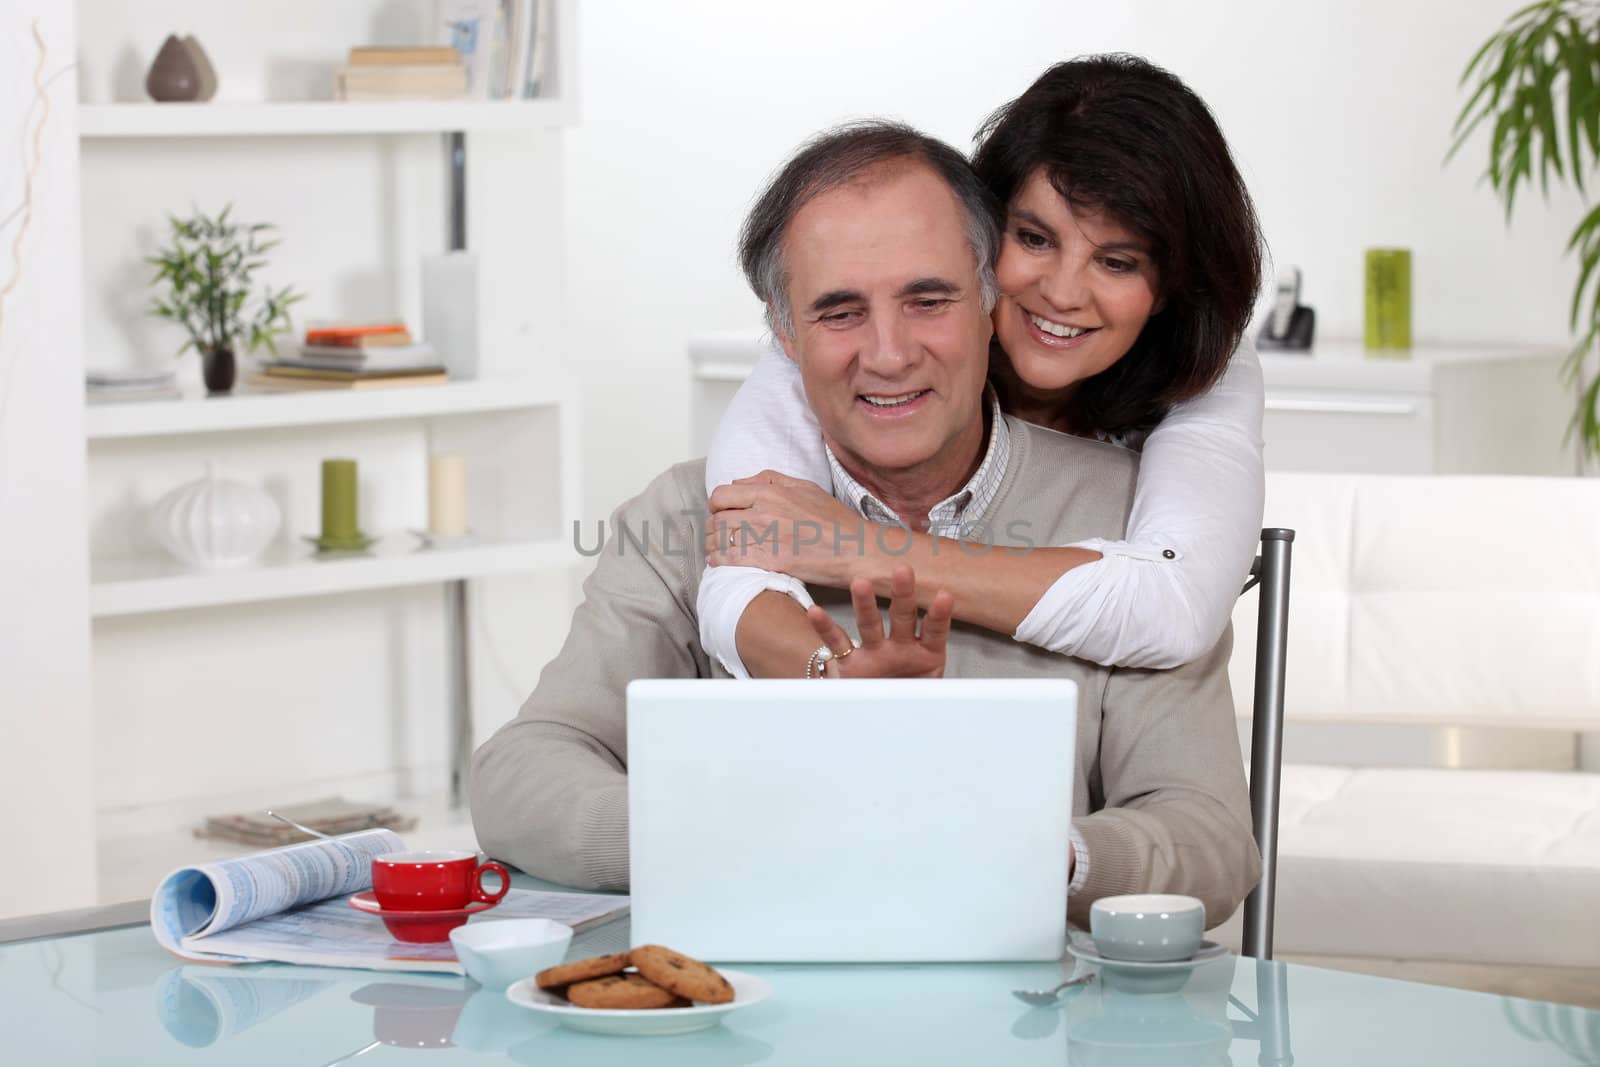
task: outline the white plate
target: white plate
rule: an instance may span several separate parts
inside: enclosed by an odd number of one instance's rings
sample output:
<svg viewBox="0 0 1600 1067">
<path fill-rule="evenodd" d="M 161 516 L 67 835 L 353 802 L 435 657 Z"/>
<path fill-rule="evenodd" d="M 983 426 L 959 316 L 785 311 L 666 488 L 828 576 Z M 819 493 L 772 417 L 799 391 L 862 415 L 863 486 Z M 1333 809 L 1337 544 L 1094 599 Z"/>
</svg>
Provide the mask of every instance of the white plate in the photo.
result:
<svg viewBox="0 0 1600 1067">
<path fill-rule="evenodd" d="M 771 986 L 761 978 L 739 971 L 717 968 L 735 990 L 734 1001 L 723 1004 L 699 1004 L 686 1008 L 643 1010 L 590 1009 L 577 1006 L 538 987 L 532 977 L 522 979 L 506 989 L 506 998 L 513 1003 L 551 1017 L 572 1029 L 599 1034 L 636 1036 L 684 1034 L 718 1025 L 727 1014 L 763 1001 L 771 995 Z"/>
</svg>

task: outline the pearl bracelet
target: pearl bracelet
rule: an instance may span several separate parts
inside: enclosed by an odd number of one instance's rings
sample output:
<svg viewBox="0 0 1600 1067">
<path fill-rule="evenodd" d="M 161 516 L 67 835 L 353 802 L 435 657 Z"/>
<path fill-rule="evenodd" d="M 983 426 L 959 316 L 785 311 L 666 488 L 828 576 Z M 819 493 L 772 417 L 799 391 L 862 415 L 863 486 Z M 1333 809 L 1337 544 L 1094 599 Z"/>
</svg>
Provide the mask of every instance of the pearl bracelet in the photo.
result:
<svg viewBox="0 0 1600 1067">
<path fill-rule="evenodd" d="M 826 663 L 833 658 L 833 652 L 828 646 L 822 645 L 810 654 L 807 661 L 805 675 L 806 679 L 819 678 L 825 678 Z"/>
<path fill-rule="evenodd" d="M 826 672 L 828 661 L 846 659 L 858 646 L 853 643 L 842 652 L 835 652 L 825 644 L 812 652 L 807 661 L 805 677 L 809 679 L 814 678 L 820 679 L 829 677 Z"/>
</svg>

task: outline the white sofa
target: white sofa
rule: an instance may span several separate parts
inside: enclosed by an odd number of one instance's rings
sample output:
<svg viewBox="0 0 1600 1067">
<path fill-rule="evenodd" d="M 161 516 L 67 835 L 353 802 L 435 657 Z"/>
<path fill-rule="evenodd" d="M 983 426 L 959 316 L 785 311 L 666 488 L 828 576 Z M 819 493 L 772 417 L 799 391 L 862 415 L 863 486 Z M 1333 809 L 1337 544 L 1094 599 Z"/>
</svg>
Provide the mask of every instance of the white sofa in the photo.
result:
<svg viewBox="0 0 1600 1067">
<path fill-rule="evenodd" d="M 1265 524 L 1294 530 L 1276 932 L 1276 953 L 1600 969 L 1600 776 L 1579 734 L 1600 729 L 1600 481 L 1556 478 L 1383 476 L 1273 473 L 1269 478 Z M 1231 666 L 1239 715 L 1250 716 L 1257 597 L 1243 596 L 1234 617 L 1236 643 Z M 1237 943 L 1237 916 L 1221 935 Z"/>
</svg>

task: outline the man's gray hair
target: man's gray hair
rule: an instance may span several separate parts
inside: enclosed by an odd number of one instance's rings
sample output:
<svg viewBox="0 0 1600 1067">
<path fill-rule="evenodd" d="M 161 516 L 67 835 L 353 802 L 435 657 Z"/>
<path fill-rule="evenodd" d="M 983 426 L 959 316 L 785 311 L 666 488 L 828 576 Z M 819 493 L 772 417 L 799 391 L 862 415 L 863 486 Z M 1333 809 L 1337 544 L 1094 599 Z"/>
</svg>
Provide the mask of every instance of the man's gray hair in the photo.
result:
<svg viewBox="0 0 1600 1067">
<path fill-rule="evenodd" d="M 814 197 L 858 179 L 879 165 L 904 160 L 925 164 L 946 182 L 964 210 L 967 238 L 977 263 L 982 307 L 987 315 L 993 308 L 998 293 L 994 269 L 1001 241 L 1000 208 L 959 151 L 902 123 L 880 120 L 846 123 L 811 138 L 770 180 L 744 222 L 740 243 L 740 263 L 750 286 L 766 306 L 768 326 L 781 337 L 794 337 L 793 317 L 788 294 L 789 275 L 782 249 L 787 228 L 797 213 Z"/>
</svg>

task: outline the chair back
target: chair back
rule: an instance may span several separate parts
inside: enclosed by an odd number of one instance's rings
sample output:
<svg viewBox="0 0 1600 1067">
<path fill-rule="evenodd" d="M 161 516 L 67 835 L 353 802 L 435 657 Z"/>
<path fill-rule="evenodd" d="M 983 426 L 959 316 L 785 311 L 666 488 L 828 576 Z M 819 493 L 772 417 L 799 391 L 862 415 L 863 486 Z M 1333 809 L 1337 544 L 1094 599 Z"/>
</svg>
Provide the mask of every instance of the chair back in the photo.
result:
<svg viewBox="0 0 1600 1067">
<path fill-rule="evenodd" d="M 1262 549 L 1253 566 L 1247 589 L 1260 585 L 1255 661 L 1250 784 L 1250 797 L 1253 831 L 1261 856 L 1261 880 L 1245 900 L 1242 954 L 1264 960 L 1272 959 L 1272 951 L 1287 644 L 1290 570 L 1294 530 L 1270 527 L 1262 531 Z"/>
</svg>

